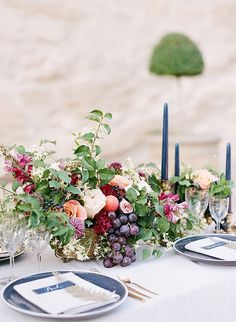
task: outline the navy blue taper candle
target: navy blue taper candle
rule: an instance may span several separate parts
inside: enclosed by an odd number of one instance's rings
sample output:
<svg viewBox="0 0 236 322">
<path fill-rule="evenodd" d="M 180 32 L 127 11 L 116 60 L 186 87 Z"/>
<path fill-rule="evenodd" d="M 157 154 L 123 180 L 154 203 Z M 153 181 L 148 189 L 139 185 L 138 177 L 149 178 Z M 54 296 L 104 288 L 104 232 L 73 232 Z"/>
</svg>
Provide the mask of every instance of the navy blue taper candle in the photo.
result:
<svg viewBox="0 0 236 322">
<path fill-rule="evenodd" d="M 229 142 L 226 147 L 226 163 L 225 174 L 226 180 L 231 180 L 231 145 Z M 231 197 L 230 195 L 229 202 L 229 207 L 228 212 L 231 213 L 232 213 L 231 198 Z"/>
<path fill-rule="evenodd" d="M 179 151 L 179 145 L 177 142 L 175 145 L 175 163 L 174 174 L 175 176 L 179 176 L 180 174 L 180 166 Z"/>
<path fill-rule="evenodd" d="M 164 104 L 163 115 L 163 120 L 162 139 L 162 153 L 161 172 L 161 180 L 165 181 L 168 180 L 168 104 L 166 103 Z"/>
</svg>

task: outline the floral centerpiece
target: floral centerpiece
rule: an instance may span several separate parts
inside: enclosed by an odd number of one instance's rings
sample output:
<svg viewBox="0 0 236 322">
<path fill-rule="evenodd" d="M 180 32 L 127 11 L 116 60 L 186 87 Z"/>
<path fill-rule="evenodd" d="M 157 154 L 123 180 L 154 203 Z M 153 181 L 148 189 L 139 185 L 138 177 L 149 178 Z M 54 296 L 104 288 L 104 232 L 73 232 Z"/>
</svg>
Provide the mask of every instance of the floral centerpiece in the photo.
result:
<svg viewBox="0 0 236 322">
<path fill-rule="evenodd" d="M 160 245 L 170 245 L 178 238 L 198 229 L 196 220 L 189 210 L 186 202 L 180 202 L 178 195 L 162 192 L 160 182 L 160 170 L 153 164 L 134 166 L 130 158 L 123 165 L 118 162 L 108 164 L 100 157 L 101 151 L 98 141 L 111 131 L 108 123 L 112 115 L 95 109 L 86 117 L 96 125 L 90 129 L 80 131 L 74 135 L 75 147 L 73 151 L 73 157 L 57 161 L 50 162 L 53 152 L 47 149 L 48 144 L 55 144 L 55 142 L 47 141 L 42 141 L 39 146 L 28 149 L 22 146 L 14 146 L 10 148 L 1 145 L 0 150 L 5 160 L 5 170 L 13 176 L 12 189 L 4 189 L 13 197 L 15 204 L 15 211 L 23 216 L 28 222 L 28 227 L 37 227 L 41 226 L 50 231 L 51 235 L 51 247 L 55 249 L 55 254 L 65 260 L 74 258 L 83 261 L 91 258 L 102 259 L 106 267 L 111 267 L 115 265 L 127 266 L 136 260 L 135 248 L 143 241 L 150 245 L 155 245 L 153 253 L 157 258 L 161 253 L 156 247 Z M 145 258 L 150 252 L 145 250 Z"/>
</svg>

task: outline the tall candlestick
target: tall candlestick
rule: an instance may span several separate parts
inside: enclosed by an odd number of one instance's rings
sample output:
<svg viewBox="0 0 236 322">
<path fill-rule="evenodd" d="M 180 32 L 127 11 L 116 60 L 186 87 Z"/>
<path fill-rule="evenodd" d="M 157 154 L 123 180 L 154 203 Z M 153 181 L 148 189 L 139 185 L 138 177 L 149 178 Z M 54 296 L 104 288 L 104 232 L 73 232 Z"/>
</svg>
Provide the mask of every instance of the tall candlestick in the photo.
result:
<svg viewBox="0 0 236 322">
<path fill-rule="evenodd" d="M 228 143 L 226 149 L 226 163 L 225 176 L 227 180 L 231 180 L 231 145 L 232 144 Z"/>
<path fill-rule="evenodd" d="M 177 142 L 175 145 L 175 163 L 174 174 L 175 176 L 179 176 L 180 174 L 180 167 L 179 152 L 179 145 Z"/>
<path fill-rule="evenodd" d="M 226 165 L 225 174 L 226 180 L 231 180 L 231 145 L 232 144 L 228 143 L 226 149 Z M 228 212 L 231 213 L 232 213 L 231 197 L 230 195 L 229 201 L 229 205 Z"/>
<path fill-rule="evenodd" d="M 164 104 L 163 115 L 163 120 L 162 139 L 162 154 L 161 173 L 161 180 L 166 181 L 164 180 L 168 180 L 168 104 L 166 103 Z"/>
</svg>

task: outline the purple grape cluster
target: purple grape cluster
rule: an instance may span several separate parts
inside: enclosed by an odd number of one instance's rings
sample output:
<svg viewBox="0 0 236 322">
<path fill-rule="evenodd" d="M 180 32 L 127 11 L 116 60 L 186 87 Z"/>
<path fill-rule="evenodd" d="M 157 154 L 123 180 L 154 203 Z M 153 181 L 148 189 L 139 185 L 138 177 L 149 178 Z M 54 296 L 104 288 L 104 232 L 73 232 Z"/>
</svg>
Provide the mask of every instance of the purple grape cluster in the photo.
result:
<svg viewBox="0 0 236 322">
<path fill-rule="evenodd" d="M 139 228 L 137 224 L 137 215 L 134 213 L 126 214 L 121 211 L 115 212 L 109 212 L 108 215 L 112 222 L 112 227 L 108 231 L 107 239 L 111 247 L 111 252 L 108 257 L 104 259 L 103 263 L 106 268 L 110 268 L 116 265 L 121 265 L 119 266 L 125 267 L 129 265 L 136 260 L 136 254 L 134 249 L 128 242 L 128 238 L 133 236 L 134 237 L 139 234 Z"/>
</svg>

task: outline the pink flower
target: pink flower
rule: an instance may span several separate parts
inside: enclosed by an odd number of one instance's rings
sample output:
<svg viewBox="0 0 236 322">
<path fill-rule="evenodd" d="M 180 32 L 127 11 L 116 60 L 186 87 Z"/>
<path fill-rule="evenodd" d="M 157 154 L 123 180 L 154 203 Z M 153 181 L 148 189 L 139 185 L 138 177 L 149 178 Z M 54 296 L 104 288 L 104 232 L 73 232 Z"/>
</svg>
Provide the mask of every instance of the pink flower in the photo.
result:
<svg viewBox="0 0 236 322">
<path fill-rule="evenodd" d="M 79 238 L 83 236 L 84 232 L 84 221 L 76 217 L 72 217 L 71 219 L 70 217 L 70 223 L 75 229 L 76 234 L 76 238 Z"/>
<path fill-rule="evenodd" d="M 211 183 L 217 181 L 218 178 L 211 173 L 206 169 L 198 169 L 200 170 L 196 170 L 193 174 L 193 182 L 198 185 L 202 190 L 206 190 L 210 187 Z"/>
<path fill-rule="evenodd" d="M 108 183 L 112 186 L 117 186 L 121 189 L 124 189 L 132 184 L 132 181 L 120 175 L 115 175 L 111 181 Z"/>
<path fill-rule="evenodd" d="M 24 190 L 23 188 L 24 192 L 29 193 L 27 194 L 32 194 L 30 193 L 34 192 L 35 188 L 35 185 L 34 184 L 31 184 L 27 185 L 25 188 L 24 186 Z"/>
</svg>

